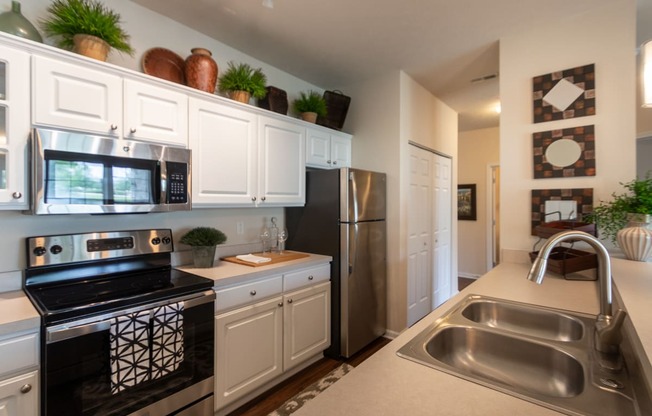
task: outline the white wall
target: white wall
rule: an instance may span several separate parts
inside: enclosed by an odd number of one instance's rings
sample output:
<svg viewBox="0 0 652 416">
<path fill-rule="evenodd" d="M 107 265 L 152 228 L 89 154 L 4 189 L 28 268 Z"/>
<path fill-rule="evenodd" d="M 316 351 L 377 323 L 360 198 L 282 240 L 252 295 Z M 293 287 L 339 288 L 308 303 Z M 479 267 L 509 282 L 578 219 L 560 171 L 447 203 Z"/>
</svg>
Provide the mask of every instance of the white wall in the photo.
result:
<svg viewBox="0 0 652 416">
<path fill-rule="evenodd" d="M 313 85 L 220 42 L 157 13 L 151 11 L 129 0 L 111 0 L 103 1 L 105 5 L 120 14 L 123 28 L 131 37 L 131 44 L 136 52 L 134 56 L 112 52 L 108 58 L 108 62 L 129 69 L 141 71 L 141 61 L 143 53 L 154 47 L 163 47 L 176 53 L 184 59 L 190 54 L 190 50 L 195 47 L 204 47 L 212 52 L 212 56 L 218 64 L 218 71 L 226 69 L 228 61 L 246 62 L 255 67 L 261 67 L 267 77 L 268 85 L 272 85 L 287 91 L 290 102 L 299 95 L 300 91 L 312 90 L 323 91 L 321 87 Z M 23 14 L 43 33 L 38 24 L 38 20 L 47 16 L 46 10 L 51 1 L 47 0 L 21 0 L 21 9 Z M 6 1 L 0 8 L 0 13 L 10 9 L 12 2 Z M 45 40 L 49 44 L 53 44 L 52 40 Z"/>
<path fill-rule="evenodd" d="M 458 221 L 459 252 L 458 257 L 459 276 L 467 277 L 478 277 L 488 272 L 487 265 L 487 246 L 488 222 L 491 218 L 487 215 L 488 181 L 488 167 L 493 164 L 498 164 L 500 159 L 500 134 L 499 127 L 460 132 L 459 137 L 459 156 L 458 183 L 463 184 L 475 184 L 477 193 L 476 200 L 477 221 Z"/>
<path fill-rule="evenodd" d="M 594 203 L 608 199 L 613 192 L 621 189 L 619 183 L 631 180 L 635 175 L 635 100 L 635 12 L 635 0 L 617 0 L 603 7 L 589 10 L 582 15 L 553 23 L 544 21 L 524 33 L 501 39 L 500 48 L 500 89 L 502 112 L 500 121 L 501 177 L 501 235 L 504 259 L 509 260 L 513 255 L 519 259 L 527 261 L 526 252 L 530 251 L 536 238 L 530 236 L 530 189 L 594 188 Z M 532 114 L 532 77 L 591 63 L 595 63 L 596 77 L 596 116 L 534 124 Z M 538 180 L 532 179 L 532 132 L 595 124 L 597 176 Z"/>
</svg>

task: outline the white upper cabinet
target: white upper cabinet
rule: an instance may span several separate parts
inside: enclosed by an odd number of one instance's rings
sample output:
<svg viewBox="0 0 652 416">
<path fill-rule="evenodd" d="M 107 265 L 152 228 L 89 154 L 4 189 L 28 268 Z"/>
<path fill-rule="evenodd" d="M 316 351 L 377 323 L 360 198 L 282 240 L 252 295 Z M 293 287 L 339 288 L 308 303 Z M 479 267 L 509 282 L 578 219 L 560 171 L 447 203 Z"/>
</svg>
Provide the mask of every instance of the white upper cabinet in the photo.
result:
<svg viewBox="0 0 652 416">
<path fill-rule="evenodd" d="M 122 78 L 115 75 L 59 60 L 41 56 L 34 56 L 32 77 L 33 83 L 32 99 L 34 124 L 55 127 L 62 127 L 87 132 L 118 137 L 122 127 Z"/>
<path fill-rule="evenodd" d="M 190 147 L 193 152 L 193 206 L 198 208 L 227 206 L 231 207 L 280 206 L 303 205 L 305 201 L 305 129 L 299 124 L 260 115 L 239 106 L 192 98 L 189 105 L 189 127 Z"/>
<path fill-rule="evenodd" d="M 133 80 L 78 64 L 41 56 L 34 56 L 32 77 L 33 85 L 33 124 L 68 129 L 120 138 L 148 141 L 163 144 L 170 144 L 187 147 L 187 129 L 188 99 L 185 94 L 144 82 Z"/>
<path fill-rule="evenodd" d="M 30 131 L 29 108 L 29 90 L 30 86 L 29 71 L 30 67 L 29 54 L 0 44 L 0 209 L 26 209 L 28 204 L 27 180 L 27 145 Z"/>
<path fill-rule="evenodd" d="M 344 133 L 332 133 L 325 130 L 308 128 L 307 133 L 306 158 L 306 165 L 311 167 L 324 168 L 330 168 L 351 167 L 351 136 Z"/>
<path fill-rule="evenodd" d="M 193 206 L 218 206 L 223 205 L 254 206 L 257 195 L 257 142 L 257 119 L 255 114 L 216 102 L 191 98 L 189 106 L 189 143 L 192 150 L 193 170 L 192 196 Z"/>
<path fill-rule="evenodd" d="M 305 140 L 306 130 L 301 125 L 282 120 L 260 115 L 259 120 L 259 199 L 259 204 L 269 206 L 282 206 L 303 205 L 305 201 Z"/>
<path fill-rule="evenodd" d="M 125 138 L 155 142 L 187 147 L 188 137 L 188 98 L 185 94 L 135 80 L 124 79 L 124 125 L 123 134 Z"/>
</svg>

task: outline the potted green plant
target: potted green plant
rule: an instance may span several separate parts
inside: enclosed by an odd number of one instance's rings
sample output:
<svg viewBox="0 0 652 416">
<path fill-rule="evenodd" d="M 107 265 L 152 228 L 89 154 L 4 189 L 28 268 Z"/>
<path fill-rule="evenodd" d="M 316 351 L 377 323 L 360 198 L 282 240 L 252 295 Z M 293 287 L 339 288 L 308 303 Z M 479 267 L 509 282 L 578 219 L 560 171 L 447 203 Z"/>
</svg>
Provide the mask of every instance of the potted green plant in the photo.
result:
<svg viewBox="0 0 652 416">
<path fill-rule="evenodd" d="M 255 69 L 246 63 L 242 63 L 236 64 L 232 61 L 228 63 L 227 69 L 219 78 L 219 90 L 224 93 L 227 93 L 229 97 L 239 102 L 248 103 L 251 96 L 262 100 L 266 95 L 266 77 L 260 68 Z"/>
<path fill-rule="evenodd" d="M 41 25 L 46 35 L 58 38 L 57 46 L 67 49 L 71 49 L 75 52 L 100 60 L 105 61 L 111 48 L 115 49 L 133 56 L 134 52 L 129 43 L 130 36 L 120 27 L 120 15 L 104 6 L 101 2 L 94 0 L 54 0 L 47 9 L 49 16 L 41 20 Z"/>
<path fill-rule="evenodd" d="M 214 262 L 216 246 L 227 241 L 226 235 L 218 229 L 211 227 L 195 227 L 183 235 L 179 241 L 180 243 L 192 246 L 193 260 L 195 267 L 202 268 L 212 267 Z"/>
<path fill-rule="evenodd" d="M 595 207 L 593 211 L 589 216 L 589 220 L 594 221 L 603 235 L 611 240 L 614 244 L 618 244 L 628 257 L 627 248 L 623 246 L 628 244 L 619 235 L 620 231 L 627 226 L 632 227 L 638 226 L 645 229 L 652 219 L 652 179 L 648 173 L 645 179 L 635 179 L 626 183 L 620 183 L 628 191 L 620 194 L 612 193 L 612 201 L 606 202 L 602 201 L 599 206 Z"/>
<path fill-rule="evenodd" d="M 307 92 L 300 92 L 300 97 L 293 101 L 293 108 L 295 112 L 299 114 L 303 120 L 310 122 L 315 123 L 318 116 L 324 117 L 327 113 L 327 109 L 326 102 L 322 96 L 322 95 L 317 92 L 311 90 Z"/>
</svg>

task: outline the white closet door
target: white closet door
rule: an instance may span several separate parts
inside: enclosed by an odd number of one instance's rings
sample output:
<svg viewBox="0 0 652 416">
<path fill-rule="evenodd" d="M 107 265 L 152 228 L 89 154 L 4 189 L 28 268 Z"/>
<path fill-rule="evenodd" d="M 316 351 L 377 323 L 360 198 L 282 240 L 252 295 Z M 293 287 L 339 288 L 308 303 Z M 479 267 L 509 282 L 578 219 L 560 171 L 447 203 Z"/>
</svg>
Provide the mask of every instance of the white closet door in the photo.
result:
<svg viewBox="0 0 652 416">
<path fill-rule="evenodd" d="M 452 281 L 457 277 L 452 275 L 452 259 L 451 255 L 452 247 L 452 197 L 451 193 L 452 183 L 451 159 L 433 154 L 434 177 L 433 198 L 433 288 L 432 305 L 433 309 L 440 305 L 452 296 Z"/>
<path fill-rule="evenodd" d="M 408 326 L 412 325 L 431 311 L 432 258 L 431 254 L 432 240 L 432 194 L 433 176 L 432 153 L 411 145 L 410 150 L 410 175 L 408 225 L 408 277 L 407 281 L 408 309 Z"/>
</svg>

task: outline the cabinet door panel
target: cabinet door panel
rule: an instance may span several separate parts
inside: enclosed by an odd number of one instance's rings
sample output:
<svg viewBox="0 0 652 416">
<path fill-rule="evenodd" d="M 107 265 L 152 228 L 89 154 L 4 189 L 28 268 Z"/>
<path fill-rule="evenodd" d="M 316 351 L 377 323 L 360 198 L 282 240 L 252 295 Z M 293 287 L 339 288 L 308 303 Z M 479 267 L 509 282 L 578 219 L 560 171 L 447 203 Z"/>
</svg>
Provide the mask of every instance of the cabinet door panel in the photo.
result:
<svg viewBox="0 0 652 416">
<path fill-rule="evenodd" d="M 26 158 L 27 154 L 27 146 L 30 128 L 29 93 L 30 84 L 29 73 L 29 54 L 0 45 L 0 209 L 26 209 L 28 203 Z"/>
<path fill-rule="evenodd" d="M 216 316 L 215 381 L 215 406 L 216 410 L 254 390 L 282 373 L 282 308 L 279 304 L 282 300 L 281 296 L 270 300 L 222 314 Z"/>
<path fill-rule="evenodd" d="M 38 372 L 35 371 L 27 374 L 18 376 L 8 380 L 0 381 L 0 416 L 38 416 Z M 25 391 L 24 394 L 21 390 Z"/>
<path fill-rule="evenodd" d="M 305 201 L 305 128 L 295 124 L 265 117 L 260 117 L 259 140 L 260 169 L 259 176 L 259 200 L 264 205 L 303 205 Z"/>
<path fill-rule="evenodd" d="M 71 129 L 102 134 L 118 135 L 122 124 L 122 79 L 114 75 L 69 63 L 38 56 L 33 56 L 33 123 L 51 126 L 66 127 Z"/>
<path fill-rule="evenodd" d="M 159 143 L 172 144 L 187 147 L 188 143 L 187 131 L 188 125 L 188 99 L 186 95 L 137 81 L 126 79 L 124 83 L 124 137 L 151 141 Z"/>
<path fill-rule="evenodd" d="M 330 345 L 330 281 L 313 287 L 289 293 L 284 296 L 284 372 L 293 367 L 321 352 Z"/>
<path fill-rule="evenodd" d="M 351 137 L 342 137 L 333 135 L 331 141 L 331 160 L 332 166 L 336 168 L 347 167 L 351 167 Z"/>
<path fill-rule="evenodd" d="M 216 206 L 224 205 L 237 206 L 251 206 L 256 195 L 257 169 L 257 144 L 256 115 L 220 104 L 191 99 L 190 103 L 189 130 L 190 146 L 193 152 L 193 205 Z"/>
<path fill-rule="evenodd" d="M 308 129 L 307 132 L 307 145 L 306 164 L 309 165 L 319 167 L 325 167 L 327 168 L 331 166 L 331 139 L 329 133 L 316 130 Z"/>
</svg>

